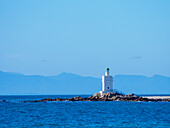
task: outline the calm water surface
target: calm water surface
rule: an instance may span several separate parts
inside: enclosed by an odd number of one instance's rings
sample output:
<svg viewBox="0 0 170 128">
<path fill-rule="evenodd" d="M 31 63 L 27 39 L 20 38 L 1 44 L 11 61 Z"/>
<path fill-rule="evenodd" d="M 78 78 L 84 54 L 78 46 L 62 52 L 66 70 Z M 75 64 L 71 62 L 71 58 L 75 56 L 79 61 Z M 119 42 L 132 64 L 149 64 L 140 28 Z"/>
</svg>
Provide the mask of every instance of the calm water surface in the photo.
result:
<svg viewBox="0 0 170 128">
<path fill-rule="evenodd" d="M 80 101 L 76 102 L 67 101 L 61 102 L 55 102 L 25 103 L 22 101 L 29 100 L 33 100 L 47 98 L 69 98 L 74 96 L 44 96 L 0 96 L 0 127 L 139 127 L 158 128 L 162 127 L 166 128 L 170 127 L 170 102 L 133 102 L 101 101 L 96 102 L 88 101 L 84 102 Z M 6 100 L 6 102 L 2 102 L 2 100 Z M 86 97 L 88 96 L 83 96 Z"/>
</svg>

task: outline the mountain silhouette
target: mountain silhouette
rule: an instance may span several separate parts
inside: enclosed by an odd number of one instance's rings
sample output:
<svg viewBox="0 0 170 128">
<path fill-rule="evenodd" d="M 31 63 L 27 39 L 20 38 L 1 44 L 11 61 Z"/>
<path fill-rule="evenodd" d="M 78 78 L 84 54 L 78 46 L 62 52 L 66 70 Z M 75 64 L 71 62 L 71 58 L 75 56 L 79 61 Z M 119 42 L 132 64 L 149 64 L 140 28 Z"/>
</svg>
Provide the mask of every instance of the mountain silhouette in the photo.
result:
<svg viewBox="0 0 170 128">
<path fill-rule="evenodd" d="M 102 83 L 100 78 L 88 77 L 80 76 L 75 74 L 69 73 L 64 72 L 56 76 L 52 76 L 30 75 L 25 75 L 18 73 L 14 73 L 4 72 L 0 71 L 0 95 L 31 95 L 38 94 L 36 95 L 50 94 L 59 95 L 64 94 L 62 95 L 69 94 L 93 94 L 100 91 L 102 87 Z M 124 93 L 146 94 L 170 94 L 170 77 L 167 77 L 159 75 L 155 75 L 151 77 L 149 77 L 138 75 L 117 75 L 112 78 L 114 78 L 113 87 L 114 88 Z"/>
</svg>

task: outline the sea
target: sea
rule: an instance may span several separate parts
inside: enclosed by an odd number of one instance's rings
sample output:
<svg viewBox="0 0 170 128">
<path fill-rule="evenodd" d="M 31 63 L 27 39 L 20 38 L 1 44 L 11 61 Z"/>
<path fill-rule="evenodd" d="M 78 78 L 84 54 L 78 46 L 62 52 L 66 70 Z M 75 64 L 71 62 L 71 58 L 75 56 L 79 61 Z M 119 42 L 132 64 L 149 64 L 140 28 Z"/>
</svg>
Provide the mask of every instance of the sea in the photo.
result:
<svg viewBox="0 0 170 128">
<path fill-rule="evenodd" d="M 70 98 L 78 95 L 35 95 L 13 96 L 9 96 L 0 96 L 0 128 L 14 128 L 27 127 L 25 128 L 33 127 L 38 128 L 45 127 L 53 128 L 57 127 L 61 128 L 68 127 L 72 127 L 83 128 L 85 127 L 108 128 L 106 127 L 115 128 L 170 128 L 170 102 L 135 102 L 113 101 L 66 101 L 44 102 L 37 102 L 39 103 L 31 102 L 24 102 L 22 101 L 38 100 L 46 98 Z M 88 97 L 87 95 L 83 95 L 80 97 Z"/>
</svg>

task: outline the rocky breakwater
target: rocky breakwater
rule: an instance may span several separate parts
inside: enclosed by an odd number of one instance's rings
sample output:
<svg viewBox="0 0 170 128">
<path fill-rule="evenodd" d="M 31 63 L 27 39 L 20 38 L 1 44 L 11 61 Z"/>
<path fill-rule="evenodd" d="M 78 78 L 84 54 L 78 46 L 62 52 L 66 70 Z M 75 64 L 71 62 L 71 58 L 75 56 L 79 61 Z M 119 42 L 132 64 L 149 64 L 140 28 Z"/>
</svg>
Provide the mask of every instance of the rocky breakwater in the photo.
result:
<svg viewBox="0 0 170 128">
<path fill-rule="evenodd" d="M 155 102 L 163 101 L 170 102 L 170 99 L 152 99 L 136 96 L 138 95 L 133 94 L 123 95 L 124 94 L 114 93 L 106 93 L 102 95 L 99 93 L 95 93 L 94 95 L 86 98 L 79 97 L 79 96 L 72 98 L 67 99 L 59 98 L 52 99 L 48 98 L 39 100 L 31 101 L 23 101 L 26 102 L 40 102 L 55 101 L 135 101 L 133 102 L 142 101 L 146 101 L 144 102 L 153 101 L 157 101 Z"/>
</svg>

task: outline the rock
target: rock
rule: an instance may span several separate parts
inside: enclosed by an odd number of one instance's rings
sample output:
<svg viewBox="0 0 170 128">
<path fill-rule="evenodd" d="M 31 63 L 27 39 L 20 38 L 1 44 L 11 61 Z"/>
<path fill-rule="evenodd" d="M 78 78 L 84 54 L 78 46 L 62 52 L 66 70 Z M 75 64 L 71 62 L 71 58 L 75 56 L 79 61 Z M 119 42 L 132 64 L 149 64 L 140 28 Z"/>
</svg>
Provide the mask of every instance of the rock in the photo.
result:
<svg viewBox="0 0 170 128">
<path fill-rule="evenodd" d="M 55 98 L 55 101 L 60 101 L 60 99 L 59 98 Z"/>
<path fill-rule="evenodd" d="M 69 101 L 75 101 L 74 98 L 70 98 L 70 99 L 67 100 Z"/>
<path fill-rule="evenodd" d="M 137 96 L 133 93 L 131 94 L 125 95 L 125 97 L 131 98 L 133 100 L 139 98 L 139 96 Z"/>
<path fill-rule="evenodd" d="M 75 99 L 73 100 L 77 101 L 81 101 L 82 99 L 82 98 L 78 96 L 73 98 Z"/>
<path fill-rule="evenodd" d="M 96 101 L 98 97 L 90 96 L 89 98 L 88 96 L 88 101 Z"/>
<path fill-rule="evenodd" d="M 116 96 L 112 96 L 114 97 L 110 98 L 112 101 L 115 101 L 117 97 Z"/>
<path fill-rule="evenodd" d="M 128 94 L 124 96 L 126 97 L 132 97 L 136 95 L 133 93 L 132 94 Z"/>
<path fill-rule="evenodd" d="M 101 97 L 101 93 L 96 93 L 92 96 L 95 97 Z"/>
<path fill-rule="evenodd" d="M 119 93 L 104 93 L 102 96 L 102 98 L 108 98 L 110 100 L 111 99 L 115 99 L 116 96 L 117 97 L 124 97 L 124 95 Z M 113 96 L 114 98 L 112 98 Z"/>
</svg>

